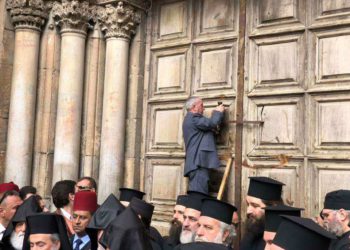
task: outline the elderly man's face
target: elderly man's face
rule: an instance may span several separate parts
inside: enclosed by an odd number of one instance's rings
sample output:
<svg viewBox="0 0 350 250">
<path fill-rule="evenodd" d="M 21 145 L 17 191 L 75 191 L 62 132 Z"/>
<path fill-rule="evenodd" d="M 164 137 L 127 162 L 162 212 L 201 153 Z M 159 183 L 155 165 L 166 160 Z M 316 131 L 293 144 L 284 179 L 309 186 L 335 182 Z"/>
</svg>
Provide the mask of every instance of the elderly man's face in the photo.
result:
<svg viewBox="0 0 350 250">
<path fill-rule="evenodd" d="M 51 240 L 51 234 L 33 234 L 29 236 L 30 249 L 33 250 L 59 250 L 60 246 L 60 241 L 54 242 Z"/>
<path fill-rule="evenodd" d="M 184 216 L 185 207 L 181 205 L 175 205 L 174 209 L 173 220 L 177 220 L 177 221 L 181 222 L 181 224 L 183 223 L 184 219 L 183 214 Z"/>
<path fill-rule="evenodd" d="M 342 211 L 344 211 L 343 209 L 338 211 L 337 210 L 323 209 L 322 213 L 323 221 L 323 226 L 326 230 L 335 235 L 339 237 L 343 235 L 344 232 L 342 223 L 341 219 L 344 218 Z"/>
<path fill-rule="evenodd" d="M 221 224 L 219 220 L 209 217 L 205 216 L 201 216 L 199 219 L 199 226 L 197 230 L 195 241 L 198 242 L 210 242 L 215 243 L 222 244 L 228 235 L 228 232 L 223 232 L 221 228 Z"/>
<path fill-rule="evenodd" d="M 17 250 L 21 250 L 23 246 L 24 237 L 25 233 L 26 226 L 25 222 L 19 222 L 17 223 L 16 224 L 14 230 L 11 234 L 10 238 L 10 242 L 14 249 L 15 248 Z"/>
<path fill-rule="evenodd" d="M 195 102 L 192 108 L 192 112 L 196 113 L 203 114 L 204 110 L 205 110 L 204 107 L 203 102 L 199 97 Z"/>
<path fill-rule="evenodd" d="M 198 222 L 200 215 L 200 211 L 190 208 L 186 208 L 184 212 L 184 221 L 182 227 L 182 231 L 180 237 L 180 241 L 182 244 L 189 243 L 194 241 L 196 231 L 199 225 Z"/>
</svg>

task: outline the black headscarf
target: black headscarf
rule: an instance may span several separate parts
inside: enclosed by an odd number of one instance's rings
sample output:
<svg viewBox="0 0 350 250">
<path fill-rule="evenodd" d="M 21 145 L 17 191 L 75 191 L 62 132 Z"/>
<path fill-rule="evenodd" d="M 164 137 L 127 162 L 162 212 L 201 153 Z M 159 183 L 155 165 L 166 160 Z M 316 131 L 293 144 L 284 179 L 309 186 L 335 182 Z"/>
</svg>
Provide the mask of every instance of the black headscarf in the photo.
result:
<svg viewBox="0 0 350 250">
<path fill-rule="evenodd" d="M 145 227 L 136 214 L 130 207 L 128 207 L 112 222 L 107 230 L 109 236 L 107 240 L 107 245 L 109 249 L 118 250 L 152 250 L 151 242 L 147 235 Z"/>
<path fill-rule="evenodd" d="M 98 208 L 92 217 L 88 227 L 89 228 L 95 229 L 102 230 L 106 229 L 113 219 L 115 219 L 125 208 L 116 197 L 112 194 L 111 193 L 99 208 Z"/>
</svg>

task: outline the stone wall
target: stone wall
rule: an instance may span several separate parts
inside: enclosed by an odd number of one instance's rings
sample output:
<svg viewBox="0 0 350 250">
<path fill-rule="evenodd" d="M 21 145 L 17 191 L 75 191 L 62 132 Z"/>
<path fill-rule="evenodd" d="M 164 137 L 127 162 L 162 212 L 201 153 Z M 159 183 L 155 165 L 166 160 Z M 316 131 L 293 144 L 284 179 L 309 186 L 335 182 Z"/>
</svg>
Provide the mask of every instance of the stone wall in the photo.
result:
<svg viewBox="0 0 350 250">
<path fill-rule="evenodd" d="M 1 0 L 0 3 L 0 182 L 4 181 L 3 180 L 5 165 L 6 137 L 7 133 L 8 115 L 10 99 L 11 83 L 11 78 L 13 62 L 14 46 L 14 29 L 10 21 L 10 19 L 5 7 L 5 1 Z"/>
</svg>

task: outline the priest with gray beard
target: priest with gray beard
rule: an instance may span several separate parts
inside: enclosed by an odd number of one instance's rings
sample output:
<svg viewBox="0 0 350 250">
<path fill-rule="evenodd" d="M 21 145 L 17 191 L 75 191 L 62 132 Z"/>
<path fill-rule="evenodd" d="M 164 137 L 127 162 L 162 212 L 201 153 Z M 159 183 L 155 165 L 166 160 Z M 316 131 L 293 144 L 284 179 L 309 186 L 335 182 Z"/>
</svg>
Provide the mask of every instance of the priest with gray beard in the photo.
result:
<svg viewBox="0 0 350 250">
<path fill-rule="evenodd" d="M 1 249 L 12 250 L 22 250 L 24 238 L 26 227 L 25 221 L 27 216 L 42 212 L 39 202 L 35 196 L 31 196 L 31 197 L 24 201 L 22 205 L 18 207 L 18 208 L 15 214 L 5 232 L 2 240 L 2 244 Z"/>
<path fill-rule="evenodd" d="M 195 236 L 199 225 L 198 222 L 199 218 L 201 214 L 202 199 L 192 196 L 188 196 L 187 202 L 186 203 L 186 207 L 184 211 L 184 216 L 183 214 L 184 220 L 182 226 L 182 230 L 180 236 L 180 240 L 181 244 L 184 244 L 194 242 Z"/>
</svg>

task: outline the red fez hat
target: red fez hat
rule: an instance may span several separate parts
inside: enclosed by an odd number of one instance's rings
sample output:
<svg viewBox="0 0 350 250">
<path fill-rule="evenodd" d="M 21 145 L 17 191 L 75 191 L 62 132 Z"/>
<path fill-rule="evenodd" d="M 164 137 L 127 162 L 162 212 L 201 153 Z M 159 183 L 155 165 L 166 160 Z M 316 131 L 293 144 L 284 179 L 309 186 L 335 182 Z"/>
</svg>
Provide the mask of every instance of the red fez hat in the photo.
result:
<svg viewBox="0 0 350 250">
<path fill-rule="evenodd" d="M 10 183 L 4 183 L 0 184 L 0 193 L 3 193 L 7 191 L 11 191 L 13 190 L 19 192 L 19 187 L 15 184 L 12 182 L 8 182 Z"/>
<path fill-rule="evenodd" d="M 75 211 L 79 210 L 82 211 L 88 211 L 92 213 L 93 213 L 96 211 L 97 207 L 97 197 L 95 192 L 87 191 L 82 191 L 75 193 L 75 195 L 73 209 Z"/>
</svg>

